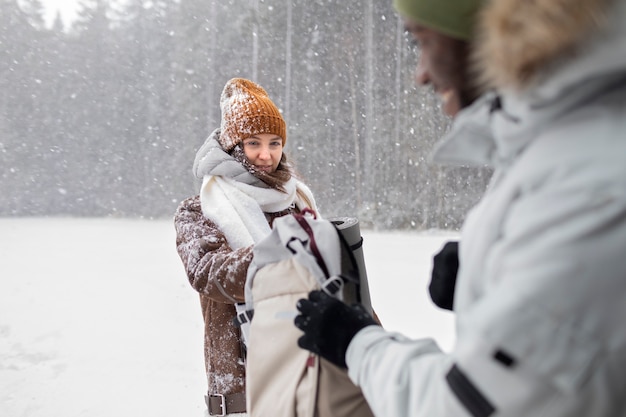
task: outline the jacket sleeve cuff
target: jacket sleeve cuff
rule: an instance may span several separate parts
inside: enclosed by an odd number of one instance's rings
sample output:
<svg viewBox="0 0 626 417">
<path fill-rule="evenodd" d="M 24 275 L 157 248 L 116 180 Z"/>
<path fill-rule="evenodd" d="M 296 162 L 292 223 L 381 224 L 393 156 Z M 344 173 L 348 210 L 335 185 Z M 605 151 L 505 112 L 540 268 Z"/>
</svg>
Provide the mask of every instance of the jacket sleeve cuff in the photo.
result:
<svg viewBox="0 0 626 417">
<path fill-rule="evenodd" d="M 377 366 L 388 361 L 394 362 L 397 360 L 402 361 L 407 359 L 412 356 L 428 353 L 441 353 L 441 351 L 433 339 L 426 339 L 414 340 L 396 332 L 390 332 L 379 326 L 367 326 L 358 332 L 354 337 L 348 347 L 346 354 L 346 360 L 349 376 L 354 383 L 358 386 L 362 376 L 362 372 L 371 365 Z M 393 352 L 392 357 L 386 354 Z"/>
</svg>

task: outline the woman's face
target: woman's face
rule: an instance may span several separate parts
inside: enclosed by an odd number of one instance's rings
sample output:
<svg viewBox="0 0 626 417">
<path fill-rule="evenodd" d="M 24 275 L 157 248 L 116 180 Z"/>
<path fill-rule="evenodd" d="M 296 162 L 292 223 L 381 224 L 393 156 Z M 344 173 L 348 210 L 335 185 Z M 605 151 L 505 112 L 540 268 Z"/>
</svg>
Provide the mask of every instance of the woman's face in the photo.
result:
<svg viewBox="0 0 626 417">
<path fill-rule="evenodd" d="M 257 170 L 269 173 L 275 172 L 281 160 L 283 149 L 282 142 L 282 138 L 274 134 L 266 133 L 254 135 L 243 140 L 243 148 L 245 155 L 249 161 Z"/>
</svg>

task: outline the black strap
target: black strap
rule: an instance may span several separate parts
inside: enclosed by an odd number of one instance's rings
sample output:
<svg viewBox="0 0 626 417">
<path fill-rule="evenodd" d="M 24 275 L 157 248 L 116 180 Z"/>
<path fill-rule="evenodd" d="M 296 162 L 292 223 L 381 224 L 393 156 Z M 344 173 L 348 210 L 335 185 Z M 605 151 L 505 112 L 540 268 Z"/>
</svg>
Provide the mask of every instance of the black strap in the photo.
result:
<svg viewBox="0 0 626 417">
<path fill-rule="evenodd" d="M 363 239 L 364 238 L 360 237 L 360 240 L 356 243 L 352 245 L 349 246 L 349 248 L 353 251 L 354 251 L 361 248 L 363 245 Z"/>
<path fill-rule="evenodd" d="M 494 407 L 484 395 L 479 390 L 462 370 L 455 364 L 454 365 L 445 377 L 451 389 L 460 401 L 472 415 L 474 417 L 489 417 L 496 411 Z"/>
</svg>

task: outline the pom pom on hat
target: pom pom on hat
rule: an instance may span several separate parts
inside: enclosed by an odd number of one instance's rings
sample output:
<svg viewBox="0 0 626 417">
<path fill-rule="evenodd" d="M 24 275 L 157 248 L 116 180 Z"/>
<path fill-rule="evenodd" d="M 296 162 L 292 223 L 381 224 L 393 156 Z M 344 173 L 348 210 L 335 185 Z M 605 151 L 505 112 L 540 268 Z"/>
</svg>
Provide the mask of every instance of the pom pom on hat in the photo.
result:
<svg viewBox="0 0 626 417">
<path fill-rule="evenodd" d="M 226 83 L 221 95 L 220 104 L 222 116 L 221 123 L 221 133 L 218 139 L 223 149 L 228 152 L 245 139 L 256 134 L 269 133 L 274 134 L 282 138 L 283 147 L 286 142 L 286 124 L 278 109 L 261 86 L 249 80 L 241 78 L 233 78 Z"/>
</svg>

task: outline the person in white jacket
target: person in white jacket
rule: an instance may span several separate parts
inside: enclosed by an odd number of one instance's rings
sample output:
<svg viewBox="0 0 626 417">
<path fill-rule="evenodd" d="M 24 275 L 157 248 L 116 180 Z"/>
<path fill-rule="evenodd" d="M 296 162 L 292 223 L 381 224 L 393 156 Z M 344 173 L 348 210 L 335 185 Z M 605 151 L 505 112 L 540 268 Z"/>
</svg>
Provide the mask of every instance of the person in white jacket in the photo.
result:
<svg viewBox="0 0 626 417">
<path fill-rule="evenodd" d="M 492 166 L 494 173 L 488 191 L 468 215 L 462 229 L 453 306 L 456 317 L 456 342 L 449 352 L 443 352 L 432 339 L 413 340 L 378 326 L 359 306 L 347 306 L 318 291 L 299 301 L 295 323 L 304 333 L 298 344 L 348 369 L 351 379 L 361 388 L 374 413 L 379 417 L 446 416 L 582 416 L 607 417 L 626 416 L 626 275 L 626 23 L 626 0 L 498 0 L 485 3 L 474 19 L 467 53 L 473 53 L 479 75 L 485 92 L 467 104 L 455 98 L 455 91 L 434 85 L 444 98 L 444 110 L 456 116 L 451 129 L 435 149 L 433 157 L 438 163 Z M 450 15 L 460 10 L 455 6 L 481 3 L 461 0 L 395 0 L 395 6 L 422 47 L 419 70 L 432 69 L 434 43 L 431 31 L 450 37 L 454 31 L 441 27 L 464 19 L 437 20 L 443 14 L 428 12 L 448 7 Z M 435 73 L 430 80 L 418 73 L 418 82 L 433 82 Z"/>
</svg>

